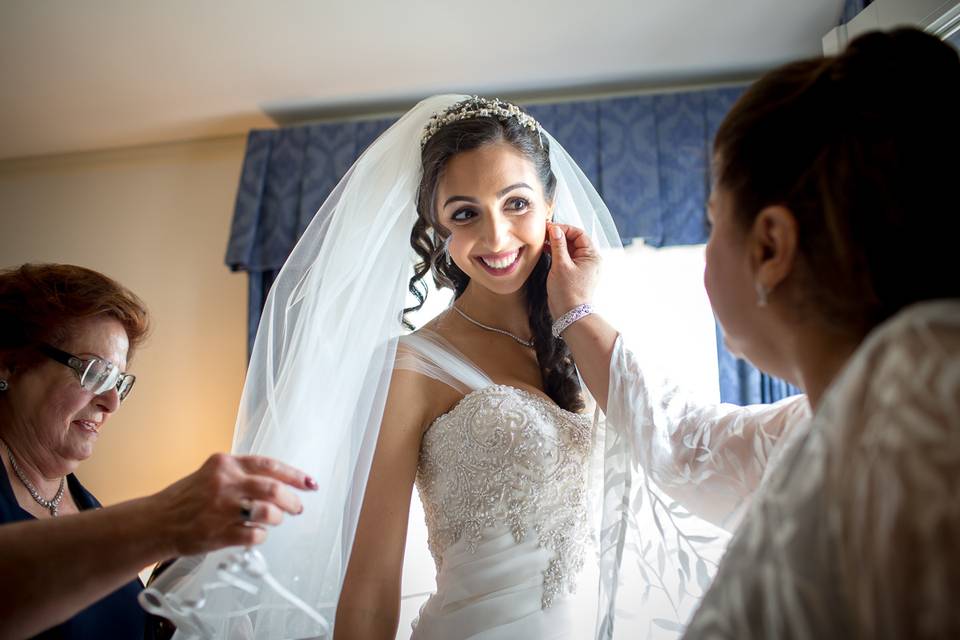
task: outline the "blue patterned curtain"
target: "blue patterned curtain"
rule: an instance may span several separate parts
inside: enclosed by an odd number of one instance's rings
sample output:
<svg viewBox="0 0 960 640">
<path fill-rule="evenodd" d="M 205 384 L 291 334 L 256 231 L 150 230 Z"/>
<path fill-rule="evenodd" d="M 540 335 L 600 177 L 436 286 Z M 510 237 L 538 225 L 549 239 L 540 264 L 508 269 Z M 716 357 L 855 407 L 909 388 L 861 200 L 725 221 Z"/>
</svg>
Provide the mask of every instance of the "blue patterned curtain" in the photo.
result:
<svg viewBox="0 0 960 640">
<path fill-rule="evenodd" d="M 745 360 L 736 358 L 726 349 L 721 329 L 717 326 L 718 364 L 721 401 L 741 405 L 767 403 L 771 403 L 789 396 L 799 394 L 801 390 L 783 380 L 762 372 Z"/>
<path fill-rule="evenodd" d="M 959 30 L 944 40 L 951 45 L 959 51 L 960 51 L 960 30 Z"/>
<path fill-rule="evenodd" d="M 872 0 L 845 0 L 839 24 L 846 24 L 859 14 L 865 7 L 871 4 Z"/>
<path fill-rule="evenodd" d="M 233 271 L 248 271 L 248 353 L 252 348 L 261 313 L 269 289 L 296 242 L 325 199 L 364 149 L 393 123 L 392 118 L 254 131 L 249 133 L 225 262 Z"/>
<path fill-rule="evenodd" d="M 568 150 L 608 204 L 625 244 L 638 237 L 655 247 L 705 243 L 707 236 L 704 206 L 709 193 L 709 160 L 715 129 L 743 89 L 736 87 L 677 93 L 533 105 L 527 109 Z M 248 345 L 251 349 L 266 295 L 286 257 L 319 207 L 359 154 L 393 122 L 390 118 L 252 131 L 249 135 L 226 259 L 231 269 L 249 272 Z M 734 360 L 718 339 L 722 400 L 742 403 L 780 399 L 777 385 L 744 362 Z"/>
</svg>

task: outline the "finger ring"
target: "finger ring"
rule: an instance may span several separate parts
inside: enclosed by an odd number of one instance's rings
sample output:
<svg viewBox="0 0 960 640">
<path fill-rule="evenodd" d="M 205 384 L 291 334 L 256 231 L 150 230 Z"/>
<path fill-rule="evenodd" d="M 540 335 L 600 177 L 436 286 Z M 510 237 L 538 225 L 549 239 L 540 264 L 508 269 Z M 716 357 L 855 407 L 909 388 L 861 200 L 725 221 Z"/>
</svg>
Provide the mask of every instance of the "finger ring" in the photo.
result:
<svg viewBox="0 0 960 640">
<path fill-rule="evenodd" d="M 253 505 L 251 500 L 245 498 L 241 500 L 241 505 L 240 510 L 241 516 L 244 522 L 248 522 L 252 519 L 252 515 Z"/>
</svg>

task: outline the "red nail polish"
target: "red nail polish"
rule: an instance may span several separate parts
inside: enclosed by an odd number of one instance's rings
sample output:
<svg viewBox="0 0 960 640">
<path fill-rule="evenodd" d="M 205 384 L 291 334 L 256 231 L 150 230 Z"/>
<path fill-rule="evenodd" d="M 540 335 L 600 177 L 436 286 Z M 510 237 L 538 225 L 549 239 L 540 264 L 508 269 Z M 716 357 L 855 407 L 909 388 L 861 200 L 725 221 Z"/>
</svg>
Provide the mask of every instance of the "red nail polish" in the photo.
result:
<svg viewBox="0 0 960 640">
<path fill-rule="evenodd" d="M 310 489 L 315 490 L 319 488 L 319 487 L 316 481 L 312 478 L 308 476 L 305 481 L 306 486 Z"/>
</svg>

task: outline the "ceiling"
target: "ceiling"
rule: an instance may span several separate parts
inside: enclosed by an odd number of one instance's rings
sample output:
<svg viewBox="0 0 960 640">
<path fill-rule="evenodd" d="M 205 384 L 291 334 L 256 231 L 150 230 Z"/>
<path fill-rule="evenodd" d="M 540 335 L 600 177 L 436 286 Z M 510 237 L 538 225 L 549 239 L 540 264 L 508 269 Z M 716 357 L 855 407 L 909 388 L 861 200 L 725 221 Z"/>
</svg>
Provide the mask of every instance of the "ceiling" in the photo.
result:
<svg viewBox="0 0 960 640">
<path fill-rule="evenodd" d="M 501 95 L 510 98 L 633 90 L 745 78 L 788 59 L 820 53 L 821 37 L 838 22 L 843 0 L 484 0 L 467 3 L 450 0 L 235 0 L 231 2 L 184 0 L 3 0 L 0 18 L 0 159 L 53 154 L 227 135 L 277 123 L 397 110 L 428 94 L 450 91 Z"/>
</svg>

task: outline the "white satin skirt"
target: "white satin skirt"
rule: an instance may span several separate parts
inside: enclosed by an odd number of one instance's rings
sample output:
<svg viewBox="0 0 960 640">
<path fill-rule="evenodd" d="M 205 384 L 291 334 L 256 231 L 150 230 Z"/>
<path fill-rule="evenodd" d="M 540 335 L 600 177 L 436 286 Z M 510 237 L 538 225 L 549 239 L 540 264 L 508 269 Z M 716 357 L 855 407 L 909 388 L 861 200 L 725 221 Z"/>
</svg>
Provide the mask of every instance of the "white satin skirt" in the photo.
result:
<svg viewBox="0 0 960 640">
<path fill-rule="evenodd" d="M 549 608 L 543 608 L 544 574 L 553 555 L 552 550 L 539 548 L 536 533 L 530 530 L 522 543 L 517 543 L 506 524 L 483 530 L 483 540 L 477 550 L 471 553 L 462 539 L 445 550 L 441 569 L 437 577 L 437 590 L 421 607 L 419 617 L 413 624 L 412 640 L 511 640 L 521 638 L 527 640 L 584 640 L 592 637 L 596 621 L 597 584 L 596 565 L 589 549 L 584 569 L 578 577 L 576 594 L 558 593 Z"/>
</svg>

